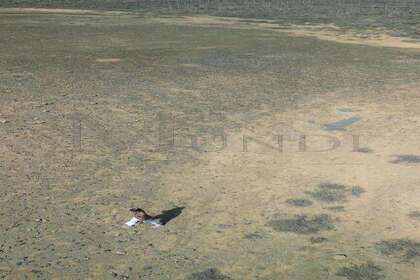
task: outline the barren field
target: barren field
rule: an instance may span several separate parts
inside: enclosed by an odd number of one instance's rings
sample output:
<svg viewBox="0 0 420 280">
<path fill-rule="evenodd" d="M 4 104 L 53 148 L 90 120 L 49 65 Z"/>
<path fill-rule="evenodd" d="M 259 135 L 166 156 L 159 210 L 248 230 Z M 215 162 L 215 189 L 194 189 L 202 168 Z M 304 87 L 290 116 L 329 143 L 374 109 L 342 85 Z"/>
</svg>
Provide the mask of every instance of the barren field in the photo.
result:
<svg viewBox="0 0 420 280">
<path fill-rule="evenodd" d="M 420 113 L 420 45 L 417 41 L 378 30 L 366 29 L 362 34 L 327 23 L 309 27 L 252 19 L 170 15 L 157 17 L 139 13 L 71 10 L 0 9 L 0 201 L 0 277 L 7 279 L 199 279 L 383 280 L 416 280 L 420 274 Z M 165 226 L 154 228 L 144 223 L 128 229 L 123 224 L 133 216 L 128 210 L 140 206 L 152 214 L 177 213 Z"/>
</svg>

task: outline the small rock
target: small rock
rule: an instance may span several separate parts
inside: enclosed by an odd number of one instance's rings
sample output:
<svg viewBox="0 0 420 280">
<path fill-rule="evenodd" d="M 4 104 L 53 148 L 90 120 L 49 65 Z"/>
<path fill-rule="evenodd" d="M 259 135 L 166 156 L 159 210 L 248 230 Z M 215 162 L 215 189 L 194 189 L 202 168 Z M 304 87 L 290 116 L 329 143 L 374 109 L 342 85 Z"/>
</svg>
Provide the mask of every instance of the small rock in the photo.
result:
<svg viewBox="0 0 420 280">
<path fill-rule="evenodd" d="M 113 63 L 117 63 L 121 61 L 121 59 L 119 58 L 98 58 L 94 61 L 97 63 L 108 63 L 112 64 Z"/>
<path fill-rule="evenodd" d="M 47 121 L 43 121 L 39 119 L 36 117 L 32 120 L 34 121 L 33 124 L 45 124 L 46 122 Z"/>
<path fill-rule="evenodd" d="M 310 242 L 314 244 L 318 243 L 322 243 L 327 241 L 328 239 L 324 237 L 318 237 L 314 236 L 310 238 Z"/>
<path fill-rule="evenodd" d="M 124 279 L 128 279 L 129 277 L 130 276 L 122 271 L 114 270 L 110 270 L 110 274 L 114 276 L 115 277 L 119 277 Z"/>
<path fill-rule="evenodd" d="M 0 123 L 4 124 L 10 122 L 6 119 L 0 118 Z"/>
<path fill-rule="evenodd" d="M 345 254 L 335 254 L 333 258 L 336 260 L 343 260 L 347 258 L 347 255 Z"/>
</svg>

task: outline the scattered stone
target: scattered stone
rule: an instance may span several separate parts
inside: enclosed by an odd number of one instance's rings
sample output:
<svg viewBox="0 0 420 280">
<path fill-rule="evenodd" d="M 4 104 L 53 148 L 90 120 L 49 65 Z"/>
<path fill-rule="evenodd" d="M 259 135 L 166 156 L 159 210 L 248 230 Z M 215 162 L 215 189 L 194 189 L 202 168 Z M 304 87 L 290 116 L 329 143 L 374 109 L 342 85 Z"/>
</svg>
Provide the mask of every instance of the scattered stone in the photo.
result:
<svg viewBox="0 0 420 280">
<path fill-rule="evenodd" d="M 0 117 L 0 122 L 1 124 L 5 124 L 9 122 L 7 119 L 1 118 Z"/>
<path fill-rule="evenodd" d="M 45 124 L 46 122 L 47 121 L 43 121 L 38 119 L 34 119 L 33 125 L 34 124 Z"/>
<path fill-rule="evenodd" d="M 290 199 L 285 202 L 288 204 L 297 207 L 304 207 L 311 206 L 313 204 L 312 201 L 305 199 Z"/>
<path fill-rule="evenodd" d="M 123 279 L 129 279 L 129 275 L 122 271 L 116 270 L 114 269 L 109 271 L 110 273 L 113 277 L 117 277 Z"/>
<path fill-rule="evenodd" d="M 309 217 L 305 215 L 297 215 L 293 218 L 275 219 L 269 222 L 268 226 L 272 227 L 275 231 L 284 232 L 291 232 L 299 234 L 312 234 L 317 233 L 324 230 L 331 230 L 335 228 L 333 224 L 332 219 L 329 215 L 325 214 L 315 215 L 316 216 Z"/>
<path fill-rule="evenodd" d="M 378 280 L 383 279 L 386 277 L 382 274 L 383 269 L 373 264 L 369 263 L 367 264 L 357 265 L 353 265 L 349 267 L 344 267 L 339 270 L 336 274 L 338 276 L 345 277 L 350 280 Z"/>
<path fill-rule="evenodd" d="M 395 240 L 390 240 L 382 241 L 376 244 L 376 248 L 384 255 L 390 257 L 399 258 L 403 262 L 420 262 L 420 242 L 415 241 L 407 239 L 397 239 Z"/>
<path fill-rule="evenodd" d="M 328 239 L 324 237 L 316 237 L 314 236 L 310 238 L 310 242 L 313 244 L 323 243 L 324 242 L 328 241 Z"/>
<path fill-rule="evenodd" d="M 211 268 L 204 271 L 191 274 L 190 277 L 186 278 L 189 280 L 234 280 L 228 276 L 221 273 L 218 269 L 214 268 Z"/>
<path fill-rule="evenodd" d="M 347 258 L 348 256 L 346 254 L 342 254 L 338 253 L 340 254 L 336 254 L 332 257 L 336 260 L 343 260 Z"/>
</svg>

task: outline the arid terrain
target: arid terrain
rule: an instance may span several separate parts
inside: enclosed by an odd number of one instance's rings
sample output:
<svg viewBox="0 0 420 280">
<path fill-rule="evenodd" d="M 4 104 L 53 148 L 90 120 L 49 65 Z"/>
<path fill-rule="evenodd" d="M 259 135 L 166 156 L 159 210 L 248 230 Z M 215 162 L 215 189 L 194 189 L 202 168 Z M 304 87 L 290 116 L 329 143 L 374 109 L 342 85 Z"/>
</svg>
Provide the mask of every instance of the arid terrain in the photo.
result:
<svg viewBox="0 0 420 280">
<path fill-rule="evenodd" d="M 2 8 L 0 12 L 0 201 L 0 276 L 5 279 L 175 279 L 346 280 L 414 280 L 420 277 L 420 44 L 415 37 L 373 28 L 347 29 L 335 23 L 303 24 L 284 24 L 278 21 L 202 15 L 151 15 L 147 13 L 120 11 L 66 10 Z M 155 229 L 144 223 L 130 228 L 123 225 L 132 217 L 131 207 L 140 207 L 153 214 L 179 212 L 164 226 Z"/>
</svg>

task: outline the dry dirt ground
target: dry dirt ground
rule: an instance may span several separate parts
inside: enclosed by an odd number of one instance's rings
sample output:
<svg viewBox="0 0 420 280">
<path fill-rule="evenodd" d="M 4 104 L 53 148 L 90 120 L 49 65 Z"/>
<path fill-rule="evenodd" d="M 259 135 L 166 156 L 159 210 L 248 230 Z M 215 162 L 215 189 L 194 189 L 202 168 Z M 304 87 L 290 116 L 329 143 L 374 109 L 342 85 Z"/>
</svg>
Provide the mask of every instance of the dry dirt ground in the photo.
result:
<svg viewBox="0 0 420 280">
<path fill-rule="evenodd" d="M 420 145 L 420 44 L 398 45 L 402 40 L 385 36 L 362 38 L 347 33 L 344 39 L 325 27 L 311 30 L 205 17 L 196 18 L 170 17 L 153 18 L 139 14 L 82 12 L 2 10 L 0 16 L 0 147 L 1 153 L 0 174 L 0 276 L 6 279 L 284 279 L 414 280 L 420 275 Z M 155 229 L 145 225 L 128 228 L 122 226 L 130 217 L 130 207 L 141 207 L 155 214 L 182 206 L 182 212 L 165 226 Z"/>
</svg>

